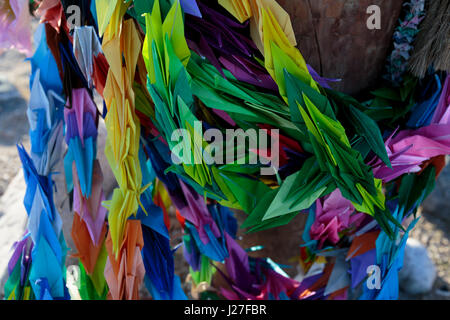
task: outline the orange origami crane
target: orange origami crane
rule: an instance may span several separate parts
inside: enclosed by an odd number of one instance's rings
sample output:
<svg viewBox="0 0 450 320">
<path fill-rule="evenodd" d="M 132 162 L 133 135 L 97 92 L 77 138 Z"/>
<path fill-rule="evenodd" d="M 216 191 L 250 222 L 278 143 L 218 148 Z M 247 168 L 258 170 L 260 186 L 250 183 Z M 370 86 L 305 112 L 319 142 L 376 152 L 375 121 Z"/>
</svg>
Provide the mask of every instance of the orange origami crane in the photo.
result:
<svg viewBox="0 0 450 320">
<path fill-rule="evenodd" d="M 109 298 L 116 300 L 139 300 L 139 287 L 144 278 L 145 272 L 144 266 L 141 255 L 141 251 L 144 245 L 140 220 L 128 220 L 126 224 L 125 233 L 125 237 L 121 245 L 119 254 L 117 260 L 113 252 L 111 234 L 108 234 L 106 244 L 108 255 L 104 274 L 110 289 Z"/>
</svg>

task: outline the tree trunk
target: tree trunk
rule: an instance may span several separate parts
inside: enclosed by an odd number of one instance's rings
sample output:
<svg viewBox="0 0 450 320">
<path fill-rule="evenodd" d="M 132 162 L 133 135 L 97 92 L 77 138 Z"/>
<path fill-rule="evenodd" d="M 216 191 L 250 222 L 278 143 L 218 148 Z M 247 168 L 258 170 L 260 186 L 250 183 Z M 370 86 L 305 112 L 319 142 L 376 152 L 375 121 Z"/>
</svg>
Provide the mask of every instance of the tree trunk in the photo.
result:
<svg viewBox="0 0 450 320">
<path fill-rule="evenodd" d="M 351 94 L 357 93 L 363 89 L 373 86 L 383 69 L 384 63 L 391 45 L 393 32 L 400 14 L 403 2 L 402 0 L 278 0 L 279 4 L 290 14 L 297 40 L 298 47 L 308 63 L 321 75 L 328 78 L 339 78 L 343 80 L 339 83 L 332 85 L 335 89 Z M 378 5 L 381 10 L 381 30 L 368 30 L 367 21 L 370 16 L 367 12 L 367 8 L 372 5 Z"/>
</svg>

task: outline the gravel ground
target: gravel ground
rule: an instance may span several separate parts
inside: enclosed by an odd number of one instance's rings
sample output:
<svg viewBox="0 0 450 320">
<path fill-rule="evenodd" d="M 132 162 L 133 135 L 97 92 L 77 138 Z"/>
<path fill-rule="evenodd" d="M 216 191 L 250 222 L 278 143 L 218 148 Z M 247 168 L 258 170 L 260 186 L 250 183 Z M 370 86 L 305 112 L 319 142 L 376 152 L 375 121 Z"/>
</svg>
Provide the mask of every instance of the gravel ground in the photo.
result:
<svg viewBox="0 0 450 320">
<path fill-rule="evenodd" d="M 29 145 L 28 132 L 29 128 L 26 115 L 27 101 L 29 98 L 29 84 L 30 64 L 24 61 L 25 56 L 12 51 L 8 51 L 0 55 L 0 197 L 5 191 L 6 187 L 21 167 L 15 144 L 20 142 L 27 146 Z"/>
<path fill-rule="evenodd" d="M 416 239 L 428 249 L 428 253 L 435 265 L 437 270 L 437 278 L 433 287 L 432 291 L 426 294 L 413 296 L 401 293 L 400 298 L 407 299 L 434 300 L 450 300 L 450 224 L 449 220 L 450 216 L 448 205 L 440 211 L 428 212 L 423 211 L 421 219 L 411 233 L 410 237 Z M 436 201 L 435 197 L 439 194 L 439 186 L 424 204 L 424 208 L 432 201 Z M 445 173 L 438 181 L 442 181 L 443 179 L 450 180 L 450 166 L 447 166 Z"/>
<path fill-rule="evenodd" d="M 21 169 L 20 163 L 15 144 L 21 141 L 29 150 L 28 125 L 26 114 L 27 102 L 29 98 L 28 82 L 30 70 L 29 63 L 24 60 L 24 56 L 11 50 L 0 55 L 0 198 L 8 185 Z M 430 256 L 436 265 L 438 272 L 438 276 L 433 289 L 430 293 L 418 296 L 411 296 L 404 293 L 400 295 L 400 299 L 445 299 L 450 300 L 449 292 L 450 286 L 450 269 L 449 265 L 450 249 L 449 243 L 450 229 L 450 205 L 447 200 L 450 195 L 450 165 L 444 171 L 438 181 L 436 189 L 425 202 L 422 218 L 416 227 L 412 232 L 411 237 L 418 240 L 427 247 Z M 176 254 L 176 269 L 183 282 L 187 274 L 187 266 L 182 257 L 181 247 Z M 176 240 L 173 244 L 181 240 L 179 232 L 174 230 Z"/>
</svg>

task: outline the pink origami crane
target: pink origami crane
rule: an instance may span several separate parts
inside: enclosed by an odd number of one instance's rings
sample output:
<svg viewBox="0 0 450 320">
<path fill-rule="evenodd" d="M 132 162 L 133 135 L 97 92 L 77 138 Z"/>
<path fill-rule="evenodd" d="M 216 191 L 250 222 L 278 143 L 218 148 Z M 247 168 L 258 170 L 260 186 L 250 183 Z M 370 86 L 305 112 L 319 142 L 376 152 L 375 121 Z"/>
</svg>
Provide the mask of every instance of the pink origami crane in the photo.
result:
<svg viewBox="0 0 450 320">
<path fill-rule="evenodd" d="M 406 173 L 411 173 L 420 172 L 424 163 L 432 158 L 448 154 L 450 153 L 450 100 L 449 75 L 446 80 L 440 100 L 430 125 L 416 130 L 407 130 L 401 131 L 395 136 L 396 131 L 388 138 L 385 144 L 388 155 L 392 165 L 392 169 L 388 168 L 380 159 L 374 159 L 369 163 L 373 169 L 374 176 L 379 179 L 382 179 L 384 183 L 391 181 Z"/>
<path fill-rule="evenodd" d="M 59 0 L 43 0 L 40 4 L 38 10 L 37 8 L 36 14 L 41 17 L 40 24 L 49 23 L 55 30 L 59 32 L 64 16 L 63 7 Z M 68 29 L 65 23 L 64 28 L 68 30 Z"/>
<path fill-rule="evenodd" d="M 364 218 L 364 213 L 355 213 L 355 209 L 351 202 L 343 197 L 339 189 L 337 189 L 322 200 L 318 199 L 316 202 L 316 218 L 310 230 L 310 235 L 312 239 L 319 241 L 318 249 L 322 248 L 324 242 L 328 240 L 335 245 L 339 240 L 339 232 L 340 232 L 352 226 L 358 226 Z"/>
<path fill-rule="evenodd" d="M 22 53 L 23 53 L 30 57 L 32 53 L 31 36 L 31 18 L 28 5 L 29 0 L 7 0 L 0 2 L 0 54 L 3 49 L 15 49 Z"/>
<path fill-rule="evenodd" d="M 384 183 L 391 181 L 406 173 L 413 173 L 422 171 L 421 165 L 432 158 L 450 153 L 450 126 L 446 124 L 434 124 L 415 130 L 410 130 L 402 131 L 394 138 L 390 137 L 386 142 L 386 146 L 393 169 L 388 168 L 383 164 L 378 162 L 373 166 L 374 177 L 382 179 Z"/>
</svg>

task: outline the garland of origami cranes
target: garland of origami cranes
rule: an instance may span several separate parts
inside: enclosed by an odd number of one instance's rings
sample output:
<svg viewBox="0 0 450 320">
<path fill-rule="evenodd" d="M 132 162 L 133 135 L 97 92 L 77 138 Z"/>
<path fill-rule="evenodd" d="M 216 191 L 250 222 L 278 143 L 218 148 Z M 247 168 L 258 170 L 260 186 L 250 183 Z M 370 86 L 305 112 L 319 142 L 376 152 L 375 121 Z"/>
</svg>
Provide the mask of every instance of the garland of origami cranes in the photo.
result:
<svg viewBox="0 0 450 320">
<path fill-rule="evenodd" d="M 450 150 L 449 76 L 444 72 L 430 70 L 422 80 L 406 72 L 404 48 L 412 44 L 424 15 L 424 1 L 409 1 L 394 39 L 400 43 L 389 57 L 385 78 L 391 82 L 372 92 L 369 100 L 362 102 L 335 90 L 307 64 L 299 50 L 289 16 L 275 0 L 176 0 L 132 1 L 102 0 L 68 1 L 50 0 L 36 1 L 8 0 L 4 7 L 1 29 L 12 37 L 1 41 L 24 51 L 32 46 L 23 35 L 29 32 L 29 6 L 41 20 L 35 35 L 36 51 L 31 58 L 30 101 L 27 113 L 30 125 L 31 150 L 18 146 L 27 185 L 24 203 L 28 216 L 27 233 L 15 244 L 5 288 L 6 299 L 72 299 L 66 284 L 66 247 L 60 215 L 54 204 L 54 177 L 59 163 L 63 161 L 68 193 L 72 194 L 73 225 L 71 234 L 79 260 L 78 293 L 82 299 L 139 299 L 140 285 L 144 282 L 153 299 L 187 299 L 179 277 L 174 272 L 174 249 L 170 246 L 169 213 L 173 207 L 182 230 L 184 256 L 189 264 L 194 298 L 257 299 L 396 299 L 398 295 L 398 276 L 409 231 L 417 224 L 416 209 L 430 192 Z M 293 280 L 272 259 L 255 258 L 250 254 L 259 247 L 243 248 L 238 243 L 236 219 L 232 210 L 242 211 L 248 216 L 241 228 L 256 232 L 288 224 L 298 214 L 308 215 L 298 256 L 304 278 Z M 256 155 L 266 164 L 234 161 L 219 164 L 208 160 L 231 150 L 213 144 L 198 128 L 198 123 L 221 134 L 230 129 L 254 130 L 266 134 L 266 138 L 278 138 L 279 166 L 260 140 L 255 149 L 244 146 L 241 161 Z M 104 118 L 107 131 L 105 154 L 118 185 L 107 201 L 102 188 L 102 170 L 97 155 L 97 139 L 100 118 Z M 368 266 L 379 267 L 380 286 L 365 286 Z M 70 28 L 68 8 L 78 5 L 82 25 Z M 96 91 L 104 100 L 103 110 L 98 109 L 93 98 Z M 190 138 L 173 141 L 173 133 L 180 129 Z M 191 151 L 173 158 L 175 147 L 187 147 Z M 273 174 L 265 175 L 261 169 L 267 169 Z"/>
</svg>

